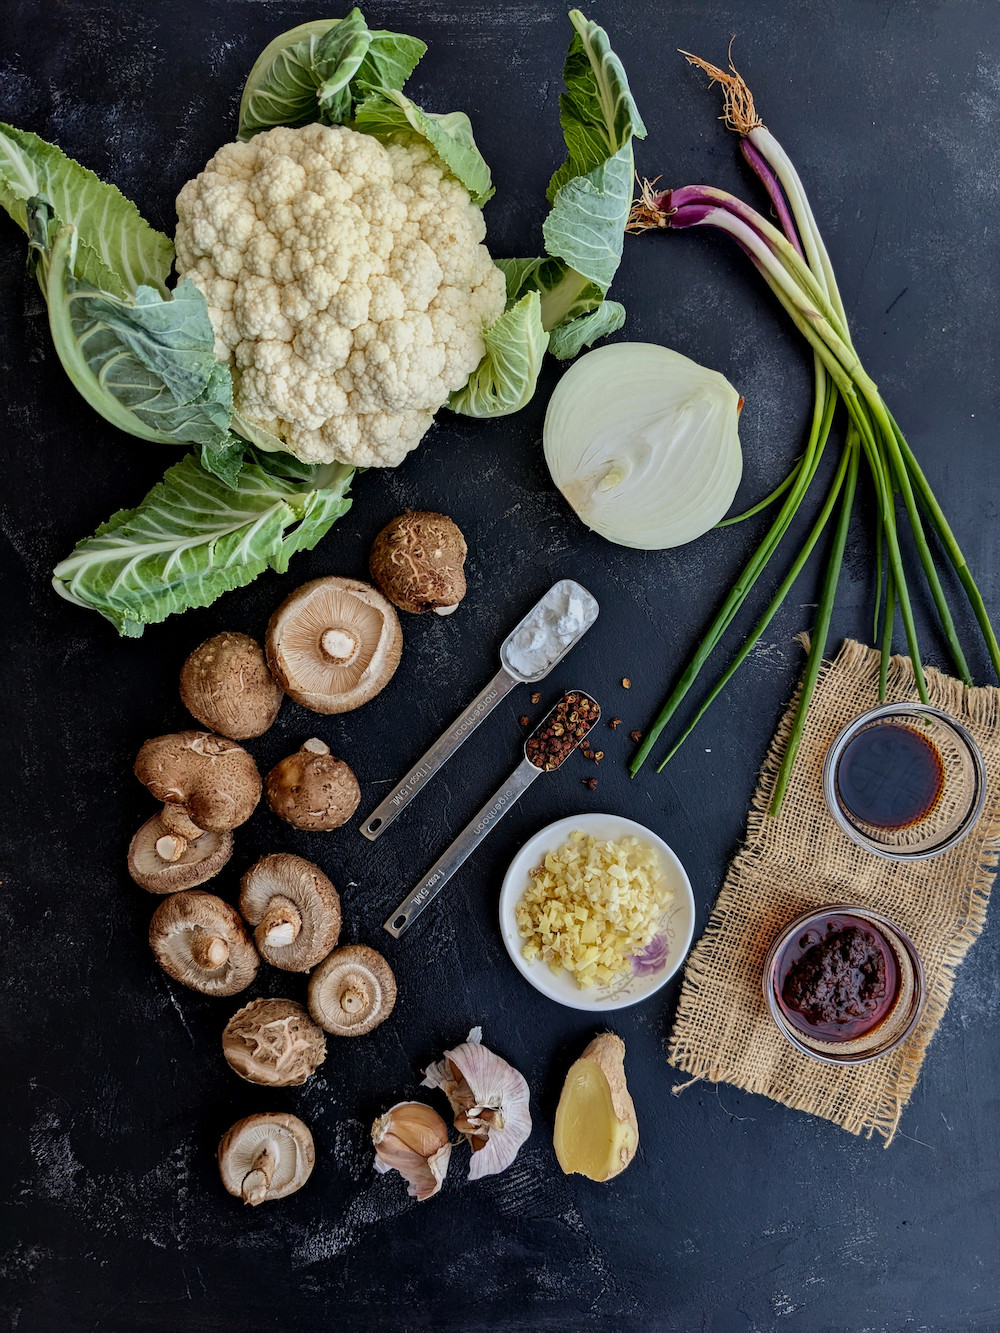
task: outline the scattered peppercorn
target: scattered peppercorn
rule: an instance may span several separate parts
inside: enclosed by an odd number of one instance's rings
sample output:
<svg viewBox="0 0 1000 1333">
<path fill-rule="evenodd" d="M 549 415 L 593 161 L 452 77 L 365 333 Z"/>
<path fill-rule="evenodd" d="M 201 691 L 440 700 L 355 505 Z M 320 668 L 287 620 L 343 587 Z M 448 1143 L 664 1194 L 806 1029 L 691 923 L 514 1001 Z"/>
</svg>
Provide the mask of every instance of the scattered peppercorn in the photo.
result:
<svg viewBox="0 0 1000 1333">
<path fill-rule="evenodd" d="M 592 756 L 595 763 L 599 763 L 603 759 L 604 755 L 604 751 L 595 751 Z"/>
<path fill-rule="evenodd" d="M 527 716 L 521 716 L 519 720 L 521 726 L 528 726 L 530 722 L 530 718 Z"/>
<path fill-rule="evenodd" d="M 609 728 L 614 731 L 621 723 L 622 719 L 618 717 L 612 717 L 609 721 Z"/>
<path fill-rule="evenodd" d="M 600 706 L 590 696 L 579 692 L 567 692 L 537 730 L 526 742 L 526 754 L 531 763 L 544 771 L 556 770 L 586 737 L 600 717 Z"/>
<path fill-rule="evenodd" d="M 587 760 L 591 760 L 594 758 L 594 754 L 593 750 L 589 747 L 583 747 L 582 752 L 584 756 Z"/>
<path fill-rule="evenodd" d="M 584 780 L 584 785 L 588 787 L 588 789 L 592 791 L 596 790 L 598 783 L 597 778 L 594 777 Z"/>
<path fill-rule="evenodd" d="M 637 743 L 641 741 L 643 733 L 639 730 L 634 730 L 630 732 L 630 738 L 633 742 Z"/>
<path fill-rule="evenodd" d="M 541 692 L 534 692 L 530 697 L 530 701 L 533 705 L 537 705 L 541 700 Z"/>
<path fill-rule="evenodd" d="M 622 684 L 623 688 L 628 689 L 631 687 L 631 683 L 630 679 L 626 677 L 622 679 Z"/>
</svg>

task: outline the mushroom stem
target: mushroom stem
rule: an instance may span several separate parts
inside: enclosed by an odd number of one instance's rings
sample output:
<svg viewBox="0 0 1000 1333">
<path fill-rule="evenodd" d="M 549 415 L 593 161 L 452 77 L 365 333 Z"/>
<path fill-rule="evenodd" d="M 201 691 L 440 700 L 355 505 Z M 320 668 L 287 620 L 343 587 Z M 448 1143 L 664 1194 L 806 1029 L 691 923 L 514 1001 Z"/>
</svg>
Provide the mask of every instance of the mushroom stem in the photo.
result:
<svg viewBox="0 0 1000 1333">
<path fill-rule="evenodd" d="M 340 1004 L 343 1011 L 350 1014 L 357 1014 L 367 1007 L 368 1001 L 367 996 L 362 990 L 349 986 L 341 993 Z"/>
<path fill-rule="evenodd" d="M 358 640 L 352 632 L 342 627 L 331 627 L 324 631 L 320 640 L 320 645 L 323 652 L 330 660 L 339 665 L 347 665 L 358 652 Z"/>
<path fill-rule="evenodd" d="M 295 904 L 288 898 L 278 895 L 271 900 L 267 911 L 254 933 L 259 945 L 274 947 L 283 947 L 292 943 L 299 935 L 302 925 L 301 915 Z"/>
<path fill-rule="evenodd" d="M 271 1183 L 277 1163 L 277 1155 L 271 1142 L 266 1141 L 254 1161 L 250 1170 L 243 1179 L 241 1189 L 244 1202 L 252 1206 L 264 1201 Z"/>
<path fill-rule="evenodd" d="M 183 805 L 166 803 L 159 817 L 167 832 L 178 836 L 189 842 L 195 841 L 202 836 L 204 830 L 200 829 L 189 817 Z"/>
<path fill-rule="evenodd" d="M 229 943 L 223 937 L 212 934 L 198 927 L 193 933 L 191 943 L 191 954 L 196 963 L 207 970 L 218 970 L 229 960 L 230 951 Z"/>
<path fill-rule="evenodd" d="M 177 835 L 167 834 L 156 840 L 155 850 L 160 859 L 168 863 L 173 863 L 180 859 L 187 849 L 188 844 L 186 839 Z"/>
<path fill-rule="evenodd" d="M 242 747 L 236 746 L 226 738 L 219 737 L 213 734 L 196 734 L 195 738 L 190 744 L 191 751 L 201 756 L 213 758 Z"/>
<path fill-rule="evenodd" d="M 320 739 L 315 737 L 306 741 L 301 748 L 311 754 L 326 755 L 330 755 L 330 749 L 328 745 Z"/>
</svg>

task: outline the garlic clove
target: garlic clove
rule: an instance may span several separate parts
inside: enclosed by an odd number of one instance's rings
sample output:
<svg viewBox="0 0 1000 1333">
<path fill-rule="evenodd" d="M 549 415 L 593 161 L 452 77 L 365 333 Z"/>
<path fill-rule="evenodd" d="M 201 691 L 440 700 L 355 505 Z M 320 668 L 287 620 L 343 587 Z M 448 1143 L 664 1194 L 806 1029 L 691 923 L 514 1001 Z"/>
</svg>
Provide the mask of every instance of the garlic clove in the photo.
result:
<svg viewBox="0 0 1000 1333">
<path fill-rule="evenodd" d="M 404 1102 L 396 1105 L 373 1123 L 372 1137 L 376 1150 L 375 1169 L 381 1173 L 396 1169 L 407 1182 L 407 1193 L 421 1202 L 439 1192 L 447 1170 L 452 1146 L 448 1139 L 448 1128 L 440 1115 L 430 1107 L 418 1102 Z"/>
<path fill-rule="evenodd" d="M 528 1085 L 520 1073 L 500 1057 L 481 1044 L 481 1027 L 470 1032 L 466 1042 L 444 1054 L 443 1059 L 427 1068 L 423 1086 L 442 1088 L 455 1114 L 455 1125 L 468 1141 L 472 1149 L 469 1174 L 470 1181 L 501 1172 L 508 1167 L 531 1132 Z"/>
<path fill-rule="evenodd" d="M 396 1105 L 375 1123 L 383 1127 L 383 1132 L 390 1132 L 407 1148 L 425 1157 L 437 1151 L 447 1140 L 447 1128 L 441 1116 L 431 1107 L 419 1102 L 405 1102 Z"/>
<path fill-rule="evenodd" d="M 396 1169 L 407 1182 L 407 1194 L 421 1202 L 440 1191 L 447 1168 L 452 1145 L 445 1144 L 428 1158 L 422 1157 L 400 1143 L 392 1134 L 385 1136 L 378 1146 L 375 1167 L 381 1174 Z"/>
<path fill-rule="evenodd" d="M 428 1197 L 439 1191 L 447 1171 L 453 1146 L 450 1142 L 445 1144 L 427 1159 L 427 1166 L 436 1183 L 429 1194 L 416 1194 L 417 1200 Z"/>
</svg>

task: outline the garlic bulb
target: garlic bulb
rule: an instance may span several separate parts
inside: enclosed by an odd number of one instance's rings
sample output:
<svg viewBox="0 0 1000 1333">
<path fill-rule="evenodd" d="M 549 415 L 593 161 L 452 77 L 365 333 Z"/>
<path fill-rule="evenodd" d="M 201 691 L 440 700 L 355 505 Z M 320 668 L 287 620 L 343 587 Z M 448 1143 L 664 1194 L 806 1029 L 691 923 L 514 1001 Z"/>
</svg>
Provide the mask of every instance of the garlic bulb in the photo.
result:
<svg viewBox="0 0 1000 1333">
<path fill-rule="evenodd" d="M 407 1180 L 407 1193 L 421 1202 L 439 1192 L 447 1170 L 452 1146 L 448 1139 L 448 1128 L 441 1116 L 430 1107 L 418 1102 L 401 1102 L 373 1122 L 372 1138 L 376 1148 L 375 1168 L 380 1174 L 395 1169 Z"/>
<path fill-rule="evenodd" d="M 481 1044 L 482 1029 L 478 1026 L 470 1032 L 466 1043 L 444 1053 L 443 1058 L 425 1070 L 424 1086 L 441 1088 L 447 1096 L 455 1113 L 455 1126 L 468 1140 L 472 1149 L 468 1179 L 473 1180 L 501 1172 L 508 1167 L 531 1132 L 528 1086 L 523 1076 L 504 1060 Z"/>
</svg>

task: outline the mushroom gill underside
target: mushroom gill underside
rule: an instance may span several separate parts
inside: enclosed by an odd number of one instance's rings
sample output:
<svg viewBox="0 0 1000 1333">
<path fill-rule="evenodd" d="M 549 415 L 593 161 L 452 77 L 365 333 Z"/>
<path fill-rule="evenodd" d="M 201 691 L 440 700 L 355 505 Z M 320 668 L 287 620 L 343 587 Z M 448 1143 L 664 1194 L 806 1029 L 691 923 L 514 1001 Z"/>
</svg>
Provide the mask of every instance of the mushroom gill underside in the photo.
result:
<svg viewBox="0 0 1000 1333">
<path fill-rule="evenodd" d="M 311 599 L 284 631 L 281 642 L 281 654 L 285 671 L 305 693 L 334 696 L 349 694 L 362 684 L 379 647 L 383 628 L 383 617 L 377 609 L 362 602 L 352 594 L 332 592 Z"/>
<path fill-rule="evenodd" d="M 309 1009 L 314 1019 L 327 1031 L 343 1036 L 362 1036 L 383 1021 L 391 1013 L 396 997 L 395 979 L 385 959 L 373 949 L 363 945 L 354 945 L 335 950 L 314 973 L 309 988 Z"/>
<path fill-rule="evenodd" d="M 232 852 L 232 835 L 228 832 L 198 832 L 196 837 L 189 838 L 170 829 L 161 816 L 154 816 L 141 827 L 133 838 L 129 848 L 128 859 L 129 872 L 135 881 L 149 892 L 167 893 L 194 887 L 215 875 L 228 860 Z"/>
<path fill-rule="evenodd" d="M 282 1114 L 249 1117 L 232 1128 L 223 1139 L 219 1151 L 220 1172 L 227 1190 L 254 1207 L 267 1199 L 277 1199 L 299 1188 L 311 1173 L 313 1162 L 312 1138 L 306 1126 L 294 1116 Z"/>
<path fill-rule="evenodd" d="M 255 928 L 254 937 L 260 953 L 273 965 L 292 971 L 305 971 L 319 963 L 337 943 L 341 924 L 340 899 L 335 887 L 315 865 L 293 854 L 279 853 L 263 857 L 244 874 L 241 884 L 240 909 L 244 917 Z"/>
</svg>

